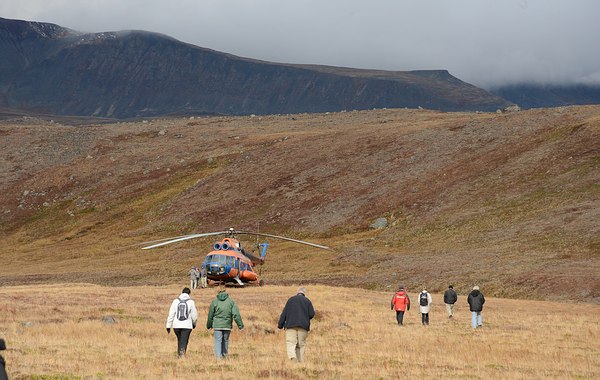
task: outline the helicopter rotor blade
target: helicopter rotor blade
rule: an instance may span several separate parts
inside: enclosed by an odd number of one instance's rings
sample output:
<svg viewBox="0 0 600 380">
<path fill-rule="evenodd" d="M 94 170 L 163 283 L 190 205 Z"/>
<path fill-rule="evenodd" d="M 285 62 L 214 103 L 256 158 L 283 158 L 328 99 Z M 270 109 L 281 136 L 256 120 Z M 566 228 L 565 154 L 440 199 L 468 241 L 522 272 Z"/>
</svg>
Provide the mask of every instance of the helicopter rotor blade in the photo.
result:
<svg viewBox="0 0 600 380">
<path fill-rule="evenodd" d="M 189 235 L 184 235 L 180 236 L 172 237 L 159 239 L 143 242 L 137 243 L 125 246 L 114 248 L 110 250 L 119 250 L 148 244 L 161 242 L 165 241 L 179 238 L 184 237 Z"/>
<path fill-rule="evenodd" d="M 285 237 L 281 236 L 262 233 L 253 232 L 241 231 L 235 231 L 236 234 L 244 234 L 255 235 L 274 238 L 293 242 L 303 244 L 322 249 L 328 250 L 332 250 L 332 249 L 326 246 L 321 245 L 304 241 Z"/>
<path fill-rule="evenodd" d="M 193 234 L 161 239 L 137 244 L 135 245 L 140 245 L 152 243 L 158 243 L 142 248 L 143 250 L 152 249 L 174 243 L 202 237 L 218 235 L 227 235 L 234 236 L 237 234 L 253 235 L 267 237 L 289 241 L 314 247 L 327 250 L 332 250 L 330 247 L 304 241 L 281 236 L 257 232 L 243 231 L 237 231 L 232 228 L 225 231 L 213 232 L 197 234 Z"/>
<path fill-rule="evenodd" d="M 193 234 L 176 237 L 172 238 L 162 239 L 160 240 L 168 240 L 162 242 L 145 247 L 141 248 L 145 250 L 159 247 L 178 242 L 202 237 L 218 235 L 229 234 L 229 231 L 220 231 L 218 232 L 214 232 L 197 234 Z M 151 243 L 150 241 L 146 243 Z"/>
</svg>

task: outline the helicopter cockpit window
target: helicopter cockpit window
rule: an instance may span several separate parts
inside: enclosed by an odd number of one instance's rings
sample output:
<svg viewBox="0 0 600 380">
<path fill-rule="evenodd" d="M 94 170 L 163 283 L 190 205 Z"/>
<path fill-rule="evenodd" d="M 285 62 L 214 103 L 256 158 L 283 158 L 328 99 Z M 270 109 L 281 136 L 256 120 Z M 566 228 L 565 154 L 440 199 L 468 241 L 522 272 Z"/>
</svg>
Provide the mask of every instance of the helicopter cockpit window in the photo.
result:
<svg viewBox="0 0 600 380">
<path fill-rule="evenodd" d="M 223 255 L 214 255 L 213 258 L 212 262 L 218 264 L 225 264 L 227 256 Z"/>
<path fill-rule="evenodd" d="M 228 266 L 233 266 L 234 264 L 234 257 L 230 256 L 228 256 L 226 261 Z"/>
</svg>

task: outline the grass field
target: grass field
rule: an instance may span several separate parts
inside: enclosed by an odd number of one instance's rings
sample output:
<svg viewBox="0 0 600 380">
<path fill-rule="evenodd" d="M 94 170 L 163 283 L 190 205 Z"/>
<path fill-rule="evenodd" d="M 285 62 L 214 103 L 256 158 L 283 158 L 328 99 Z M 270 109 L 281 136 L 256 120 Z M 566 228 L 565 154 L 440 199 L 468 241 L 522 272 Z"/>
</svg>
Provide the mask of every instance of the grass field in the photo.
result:
<svg viewBox="0 0 600 380">
<path fill-rule="evenodd" d="M 214 360 L 212 335 L 204 328 L 209 303 L 216 294 L 215 288 L 194 291 L 192 295 L 198 305 L 200 320 L 191 337 L 187 358 L 177 359 L 175 336 L 167 334 L 164 328 L 170 301 L 178 295 L 183 285 L 159 287 L 103 287 L 95 285 L 67 284 L 57 285 L 0 287 L 0 334 L 7 342 L 8 350 L 2 353 L 7 362 L 7 370 L 11 379 L 196 378 L 231 379 L 247 378 L 268 379 L 352 379 L 384 379 L 405 376 L 409 378 L 559 378 L 600 379 L 600 306 L 585 304 L 573 304 L 488 298 L 484 310 L 484 329 L 471 331 L 466 295 L 459 295 L 455 319 L 447 320 L 441 295 L 434 293 L 430 327 L 422 327 L 417 304 L 405 315 L 406 326 L 398 327 L 395 322 L 395 313 L 388 308 L 392 293 L 317 285 L 309 286 L 307 295 L 312 301 L 317 312 L 309 339 L 305 362 L 300 364 L 289 363 L 285 353 L 284 334 L 276 328 L 278 316 L 288 297 L 295 293 L 296 286 L 270 286 L 227 290 L 239 305 L 246 327 L 243 331 L 235 329 L 230 340 L 230 357 L 222 362 Z M 115 325 L 102 322 L 107 315 L 115 318 Z M 416 299 L 416 288 L 410 294 Z"/>
</svg>

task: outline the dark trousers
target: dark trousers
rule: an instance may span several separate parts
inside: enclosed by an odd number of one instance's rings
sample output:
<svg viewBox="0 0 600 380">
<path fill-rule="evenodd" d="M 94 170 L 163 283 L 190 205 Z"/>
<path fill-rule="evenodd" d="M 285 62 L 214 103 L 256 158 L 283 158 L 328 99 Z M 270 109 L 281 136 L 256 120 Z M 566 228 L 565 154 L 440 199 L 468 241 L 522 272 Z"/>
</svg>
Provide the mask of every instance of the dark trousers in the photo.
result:
<svg viewBox="0 0 600 380">
<path fill-rule="evenodd" d="M 8 378 L 8 376 L 5 370 L 5 362 L 2 356 L 0 356 L 0 380 L 7 380 Z"/>
<path fill-rule="evenodd" d="M 396 313 L 396 317 L 398 325 L 402 325 L 403 323 L 403 321 L 404 311 L 401 311 L 397 310 Z"/>
<path fill-rule="evenodd" d="M 186 351 L 187 351 L 187 347 L 192 329 L 186 329 L 176 328 L 174 329 L 173 329 L 178 341 L 178 355 L 181 356 L 185 355 Z"/>
<path fill-rule="evenodd" d="M 429 313 L 422 313 L 422 324 L 424 325 L 428 325 L 429 323 Z"/>
</svg>

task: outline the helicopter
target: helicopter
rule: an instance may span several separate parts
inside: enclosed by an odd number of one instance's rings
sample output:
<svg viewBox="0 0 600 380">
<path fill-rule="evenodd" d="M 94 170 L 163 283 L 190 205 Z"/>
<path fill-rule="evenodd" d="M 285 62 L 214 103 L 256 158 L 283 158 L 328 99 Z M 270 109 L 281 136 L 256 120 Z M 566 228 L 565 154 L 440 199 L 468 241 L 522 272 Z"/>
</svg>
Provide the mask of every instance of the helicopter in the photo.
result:
<svg viewBox="0 0 600 380">
<path fill-rule="evenodd" d="M 258 243 L 258 236 L 284 240 L 307 245 L 321 249 L 330 250 L 332 248 L 317 244 L 285 237 L 257 232 L 241 231 L 236 231 L 233 227 L 225 231 L 203 233 L 186 235 L 152 241 L 147 243 L 156 243 L 142 248 L 144 250 L 156 248 L 171 244 L 196 238 L 211 236 L 221 235 L 225 236 L 222 240 L 213 244 L 213 250 L 207 254 L 202 264 L 206 271 L 208 280 L 220 283 L 232 283 L 235 285 L 244 286 L 247 284 L 257 284 L 262 287 L 264 283 L 255 269 L 255 267 L 264 264 L 269 243 Z M 258 257 L 242 248 L 240 241 L 236 237 L 236 235 L 256 235 L 257 239 L 256 248 L 259 248 Z"/>
</svg>

